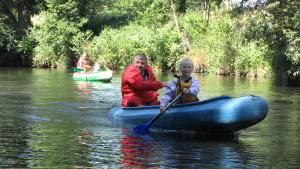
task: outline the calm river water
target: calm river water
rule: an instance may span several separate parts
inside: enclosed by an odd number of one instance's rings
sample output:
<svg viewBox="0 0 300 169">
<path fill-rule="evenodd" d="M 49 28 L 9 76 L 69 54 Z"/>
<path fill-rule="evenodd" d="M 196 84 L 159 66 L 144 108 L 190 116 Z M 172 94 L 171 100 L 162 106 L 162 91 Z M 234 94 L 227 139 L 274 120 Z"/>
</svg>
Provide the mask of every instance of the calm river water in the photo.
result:
<svg viewBox="0 0 300 169">
<path fill-rule="evenodd" d="M 119 127 L 108 118 L 108 112 L 113 105 L 120 105 L 121 100 L 120 83 L 121 73 L 115 73 L 110 83 L 74 81 L 70 70 L 44 69 L 14 68 L 0 68 L 0 168 L 149 168 L 220 168 L 224 169 L 239 168 L 300 168 L 300 87 L 289 87 L 272 79 L 225 77 L 212 75 L 194 74 L 201 82 L 201 91 L 198 96 L 201 100 L 221 95 L 238 96 L 250 94 L 258 95 L 267 99 L 269 103 L 269 113 L 265 120 L 256 125 L 240 131 L 233 137 L 209 137 L 190 132 L 160 131 L 153 131 L 148 134 L 142 134 L 132 133 L 127 129 Z M 172 75 L 162 74 L 155 72 L 159 80 L 171 79 Z M 158 90 L 162 94 L 164 89 Z"/>
</svg>

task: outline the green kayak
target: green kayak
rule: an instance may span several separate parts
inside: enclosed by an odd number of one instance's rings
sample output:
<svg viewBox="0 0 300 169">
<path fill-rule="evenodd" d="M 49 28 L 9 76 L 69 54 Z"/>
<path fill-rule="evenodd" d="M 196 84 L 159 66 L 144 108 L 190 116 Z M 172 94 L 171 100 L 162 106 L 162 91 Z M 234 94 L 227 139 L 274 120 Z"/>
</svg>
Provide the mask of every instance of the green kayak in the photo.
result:
<svg viewBox="0 0 300 169">
<path fill-rule="evenodd" d="M 77 72 L 73 74 L 73 79 L 76 80 L 93 81 L 109 81 L 113 78 L 112 77 L 113 72 L 110 70 L 106 70 L 108 71 L 91 72 Z"/>
</svg>

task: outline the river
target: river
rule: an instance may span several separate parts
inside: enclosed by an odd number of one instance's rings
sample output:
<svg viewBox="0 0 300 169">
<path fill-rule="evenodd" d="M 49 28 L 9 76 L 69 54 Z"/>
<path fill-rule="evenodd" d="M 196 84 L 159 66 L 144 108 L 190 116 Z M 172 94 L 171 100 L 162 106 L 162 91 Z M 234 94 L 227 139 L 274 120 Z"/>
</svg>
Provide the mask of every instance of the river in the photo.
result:
<svg viewBox="0 0 300 169">
<path fill-rule="evenodd" d="M 108 117 L 108 112 L 114 105 L 119 106 L 121 102 L 120 84 L 121 80 L 121 72 L 116 72 L 110 83 L 76 81 L 72 80 L 72 72 L 68 70 L 54 69 L 2 68 L 0 70 L 0 152 L 0 168 L 149 168 L 248 168 L 300 168 L 300 87 L 291 87 L 273 79 L 259 78 L 227 77 L 203 74 L 193 74 L 201 83 L 201 91 L 198 96 L 202 100 L 221 95 L 240 96 L 251 94 L 263 97 L 269 102 L 269 112 L 267 118 L 256 125 L 240 131 L 233 137 L 222 136 L 217 137 L 200 135 L 192 132 L 164 131 L 153 131 L 147 134 L 138 134 L 114 124 Z M 172 75 L 155 72 L 157 79 L 165 81 L 172 78 Z M 162 94 L 164 90 L 160 89 L 158 93 Z"/>
</svg>

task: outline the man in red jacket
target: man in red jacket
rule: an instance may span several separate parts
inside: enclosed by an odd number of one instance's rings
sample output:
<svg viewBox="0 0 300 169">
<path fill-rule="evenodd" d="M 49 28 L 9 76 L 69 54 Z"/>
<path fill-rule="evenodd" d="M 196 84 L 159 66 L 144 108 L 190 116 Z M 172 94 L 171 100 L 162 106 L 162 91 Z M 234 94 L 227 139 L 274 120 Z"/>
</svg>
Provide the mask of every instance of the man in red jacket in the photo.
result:
<svg viewBox="0 0 300 169">
<path fill-rule="evenodd" d="M 123 73 L 122 78 L 121 91 L 122 89 L 122 106 L 131 107 L 147 105 L 159 105 L 157 98 L 158 94 L 156 91 L 161 88 L 167 86 L 168 82 L 157 81 L 155 75 L 154 75 L 151 67 L 147 65 L 147 56 L 143 53 L 138 53 L 133 57 L 132 62 L 126 69 Z"/>
</svg>

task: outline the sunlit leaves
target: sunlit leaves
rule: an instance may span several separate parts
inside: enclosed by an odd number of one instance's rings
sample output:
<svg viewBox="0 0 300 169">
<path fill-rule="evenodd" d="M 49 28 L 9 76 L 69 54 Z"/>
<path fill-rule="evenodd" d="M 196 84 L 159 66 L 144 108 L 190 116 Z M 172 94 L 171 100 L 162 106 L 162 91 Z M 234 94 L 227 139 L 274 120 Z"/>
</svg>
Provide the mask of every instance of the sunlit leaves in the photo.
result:
<svg viewBox="0 0 300 169">
<path fill-rule="evenodd" d="M 16 32 L 10 25 L 6 24 L 4 24 L 4 17 L 1 17 L 0 20 L 0 48 L 5 50 L 10 51 L 15 49 L 17 45 L 17 41 Z"/>
<path fill-rule="evenodd" d="M 60 3 L 55 5 L 54 1 L 48 1 L 51 3 L 48 4 L 49 10 L 41 13 L 42 22 L 32 27 L 24 40 L 23 45 L 26 46 L 26 38 L 29 44 L 33 44 L 31 39 L 34 39 L 36 45 L 33 49 L 33 65 L 38 67 L 51 66 L 57 67 L 61 66 L 65 66 L 69 64 L 71 56 L 75 54 L 78 55 L 82 51 L 83 47 L 92 34 L 89 32 L 81 32 L 80 27 L 88 21 L 84 18 L 78 16 L 77 4 L 71 0 L 65 3 Z"/>
<path fill-rule="evenodd" d="M 108 62 L 112 68 L 117 69 L 124 68 L 130 63 L 132 58 L 136 53 L 143 52 L 149 57 L 149 61 L 156 64 L 161 65 L 167 64 L 170 65 L 175 62 L 176 58 L 182 54 L 182 47 L 177 45 L 179 44 L 179 37 L 178 33 L 174 29 L 174 25 L 171 27 L 167 27 L 156 29 L 152 29 L 145 26 L 141 26 L 134 24 L 118 29 L 110 29 L 108 28 L 103 31 L 99 37 L 95 37 L 90 48 L 90 54 L 93 55 L 94 59 L 102 59 Z"/>
<path fill-rule="evenodd" d="M 255 9 L 249 12 L 244 18 L 245 22 L 241 24 L 242 26 L 240 30 L 242 35 L 246 37 L 246 43 L 253 40 L 257 40 L 262 42 L 268 45 L 270 50 L 274 51 L 270 57 L 272 58 L 272 64 L 274 72 L 279 76 L 284 72 L 288 72 L 292 77 L 295 73 L 300 71 L 299 67 L 300 63 L 299 55 L 300 21 L 299 15 L 300 1 L 295 0 L 291 0 L 285 1 L 273 0 L 275 1 L 268 1 L 263 9 Z"/>
</svg>

